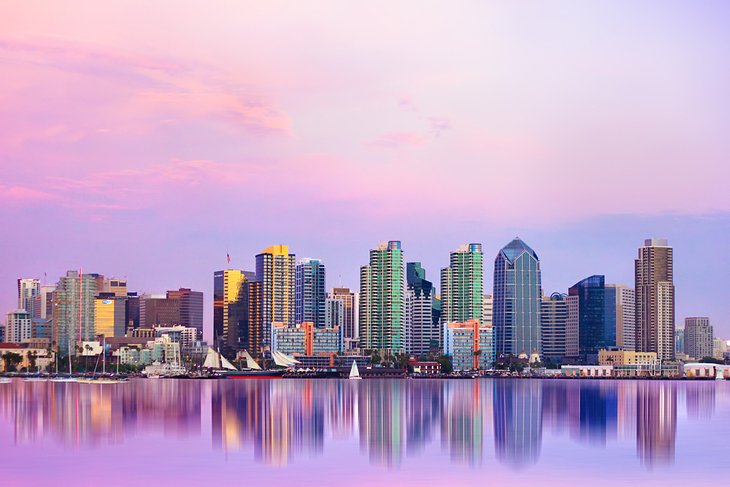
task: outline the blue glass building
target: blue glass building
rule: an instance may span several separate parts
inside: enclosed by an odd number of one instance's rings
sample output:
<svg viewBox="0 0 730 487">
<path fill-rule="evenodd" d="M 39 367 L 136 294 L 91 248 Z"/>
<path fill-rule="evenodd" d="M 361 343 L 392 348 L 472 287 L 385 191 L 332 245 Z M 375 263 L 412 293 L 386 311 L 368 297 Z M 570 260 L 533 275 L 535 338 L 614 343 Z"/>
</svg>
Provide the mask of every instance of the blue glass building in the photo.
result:
<svg viewBox="0 0 730 487">
<path fill-rule="evenodd" d="M 518 355 L 522 353 L 529 354 L 534 350 L 542 353 L 540 312 L 542 296 L 540 262 L 537 254 L 519 238 L 516 238 L 499 251 L 495 260 L 494 279 L 493 323 L 496 331 L 497 355 Z"/>
<path fill-rule="evenodd" d="M 583 363 L 597 363 L 598 351 L 603 348 L 616 346 L 616 287 L 606 287 L 604 275 L 593 275 L 577 283 L 569 289 L 569 296 L 578 296 L 578 345 L 580 358 Z"/>
</svg>

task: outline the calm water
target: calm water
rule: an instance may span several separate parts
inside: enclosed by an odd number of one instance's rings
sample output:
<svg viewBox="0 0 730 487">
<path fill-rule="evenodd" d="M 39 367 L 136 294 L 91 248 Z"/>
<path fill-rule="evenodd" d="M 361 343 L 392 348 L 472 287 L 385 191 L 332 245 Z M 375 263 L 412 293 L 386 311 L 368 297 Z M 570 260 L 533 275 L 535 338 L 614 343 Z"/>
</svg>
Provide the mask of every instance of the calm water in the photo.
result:
<svg viewBox="0 0 730 487">
<path fill-rule="evenodd" d="M 517 485 L 616 485 L 628 481 L 645 481 L 645 485 L 680 486 L 724 483 L 730 470 L 730 382 L 660 382 L 506 379 L 433 381 L 429 380 L 225 380 L 217 381 L 139 380 L 117 385 L 15 382 L 0 385 L 0 485 L 141 485 L 154 482 L 155 486 L 260 484 L 300 486 L 317 485 L 371 486 L 376 485 L 495 485 L 504 481 Z"/>
</svg>

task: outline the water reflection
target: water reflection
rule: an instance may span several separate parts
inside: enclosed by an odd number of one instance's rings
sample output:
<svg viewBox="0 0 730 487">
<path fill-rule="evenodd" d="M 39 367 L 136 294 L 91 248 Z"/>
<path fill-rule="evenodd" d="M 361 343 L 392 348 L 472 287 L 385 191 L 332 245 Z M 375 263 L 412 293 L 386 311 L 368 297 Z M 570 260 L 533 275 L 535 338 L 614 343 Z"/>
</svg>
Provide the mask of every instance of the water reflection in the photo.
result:
<svg viewBox="0 0 730 487">
<path fill-rule="evenodd" d="M 540 462 L 544 436 L 567 437 L 576 447 L 604 448 L 616 441 L 635 442 L 636 457 L 648 468 L 664 467 L 676 461 L 678 403 L 684 404 L 690 421 L 708 421 L 715 411 L 718 389 L 726 385 L 712 382 L 662 382 L 563 380 L 415 380 L 349 381 L 345 380 L 139 381 L 113 386 L 15 381 L 0 386 L 0 421 L 11 428 L 16 446 L 51 440 L 63 445 L 81 448 L 118 444 L 133 436 L 157 434 L 165 438 L 210 438 L 213 450 L 227 455 L 240 451 L 265 465 L 284 466 L 301 457 L 324 457 L 326 442 L 354 441 L 372 464 L 394 468 L 423 455 L 430 446 L 438 446 L 451 462 L 477 467 L 493 457 L 506 468 L 523 470 Z"/>
</svg>

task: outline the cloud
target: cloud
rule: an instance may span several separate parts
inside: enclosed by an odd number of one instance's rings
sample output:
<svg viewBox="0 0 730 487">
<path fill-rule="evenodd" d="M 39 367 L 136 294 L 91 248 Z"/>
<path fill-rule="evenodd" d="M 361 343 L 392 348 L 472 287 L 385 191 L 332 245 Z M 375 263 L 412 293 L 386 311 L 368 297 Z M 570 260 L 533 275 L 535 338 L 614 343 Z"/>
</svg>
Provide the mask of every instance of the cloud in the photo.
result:
<svg viewBox="0 0 730 487">
<path fill-rule="evenodd" d="M 0 200 L 10 203 L 31 203 L 36 202 L 40 203 L 56 199 L 57 196 L 48 192 L 24 186 L 10 186 L 0 185 Z"/>
<path fill-rule="evenodd" d="M 428 120 L 429 125 L 431 134 L 437 137 L 441 135 L 445 131 L 451 129 L 451 124 L 450 120 L 444 117 L 429 117 Z"/>
</svg>

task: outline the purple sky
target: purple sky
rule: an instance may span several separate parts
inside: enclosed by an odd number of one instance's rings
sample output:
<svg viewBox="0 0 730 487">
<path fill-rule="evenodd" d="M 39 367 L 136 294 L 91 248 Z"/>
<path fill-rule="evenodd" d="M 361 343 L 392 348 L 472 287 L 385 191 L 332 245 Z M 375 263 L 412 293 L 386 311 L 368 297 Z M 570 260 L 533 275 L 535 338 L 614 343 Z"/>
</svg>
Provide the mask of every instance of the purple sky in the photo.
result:
<svg viewBox="0 0 730 487">
<path fill-rule="evenodd" d="M 609 281 L 631 284 L 635 250 L 648 236 L 666 237 L 675 246 L 678 324 L 687 315 L 710 315 L 718 334 L 730 335 L 727 243 L 730 239 L 729 152 L 730 107 L 729 6 L 724 2 L 499 2 L 262 2 L 78 2 L 19 2 L 1 9 L 0 29 L 0 227 L 5 231 L 0 254 L 0 310 L 14 307 L 15 278 L 47 275 L 51 282 L 71 267 L 129 279 L 132 290 L 159 292 L 184 285 L 211 293 L 213 271 L 225 266 L 228 251 L 236 267 L 253 269 L 253 255 L 269 245 L 287 242 L 298 256 L 320 257 L 328 263 L 329 283 L 357 286 L 358 267 L 367 261 L 367 250 L 382 240 L 401 239 L 409 260 L 421 260 L 433 279 L 458 244 L 480 240 L 490 263 L 498 249 L 518 234 L 542 257 L 545 291 L 563 290 L 588 274 L 605 273 Z"/>
</svg>

